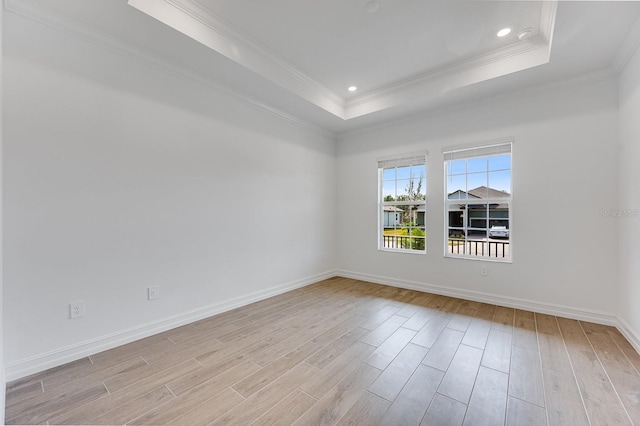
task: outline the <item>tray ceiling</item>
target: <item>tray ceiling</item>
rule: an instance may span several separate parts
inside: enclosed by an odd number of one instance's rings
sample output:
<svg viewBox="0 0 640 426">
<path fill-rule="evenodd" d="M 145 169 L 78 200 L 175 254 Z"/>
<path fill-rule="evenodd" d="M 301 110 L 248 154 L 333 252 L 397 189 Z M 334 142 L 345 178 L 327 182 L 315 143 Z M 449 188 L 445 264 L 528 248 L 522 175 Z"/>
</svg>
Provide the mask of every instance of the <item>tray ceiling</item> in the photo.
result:
<svg viewBox="0 0 640 426">
<path fill-rule="evenodd" d="M 421 114 L 478 103 L 497 97 L 525 96 L 542 88 L 615 77 L 640 44 L 640 1 L 565 1 L 391 0 L 373 0 L 324 0 L 315 2 L 287 0 L 4 0 L 6 10 L 81 38 L 93 44 L 211 88 L 230 93 L 270 113 L 303 126 L 338 135 Z M 512 27 L 511 35 L 499 39 L 496 34 L 502 27 Z M 46 50 L 47 40 L 34 38 L 20 43 L 35 43 Z M 522 40 L 516 35 L 527 27 L 532 31 Z M 346 89 L 353 84 L 359 89 L 352 93 Z M 115 78 L 105 69 L 105 78 Z"/>
<path fill-rule="evenodd" d="M 440 0 L 435 1 L 397 0 L 358 1 L 326 0 L 319 2 L 303 2 L 291 0 L 254 1 L 250 0 L 128 0 L 130 5 L 338 117 L 347 120 L 420 99 L 441 96 L 444 92 L 547 63 L 549 59 L 557 2 L 503 2 Z M 507 27 L 513 31 L 505 37 L 497 37 L 496 32 Z M 524 30 L 529 32 L 521 41 L 517 35 Z M 351 95 L 348 91 L 351 85 L 359 89 Z"/>
</svg>

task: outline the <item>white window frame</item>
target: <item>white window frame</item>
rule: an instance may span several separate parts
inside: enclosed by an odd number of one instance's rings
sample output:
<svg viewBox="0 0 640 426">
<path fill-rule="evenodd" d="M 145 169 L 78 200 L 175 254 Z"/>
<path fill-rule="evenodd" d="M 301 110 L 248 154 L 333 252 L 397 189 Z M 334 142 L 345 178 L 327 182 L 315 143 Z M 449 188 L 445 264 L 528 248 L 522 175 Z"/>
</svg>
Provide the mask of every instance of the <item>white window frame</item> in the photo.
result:
<svg viewBox="0 0 640 426">
<path fill-rule="evenodd" d="M 421 254 L 427 254 L 426 220 L 427 216 L 426 202 L 427 192 L 427 151 L 420 152 L 378 159 L 378 250 L 389 252 Z M 388 206 L 400 206 L 403 205 L 414 205 L 423 206 L 425 210 L 424 219 L 425 241 L 423 250 L 419 250 L 408 248 L 399 248 L 385 247 L 384 234 L 384 208 Z M 417 165 L 425 165 L 424 188 L 425 200 L 402 201 L 384 202 L 383 187 L 383 170 L 396 167 L 419 166 Z"/>
<path fill-rule="evenodd" d="M 444 184 L 444 256 L 448 258 L 455 258 L 495 262 L 512 263 L 513 259 L 513 150 L 513 139 L 500 140 L 455 147 L 443 148 Z M 463 248 L 463 253 L 454 253 L 449 249 L 450 229 L 449 223 L 450 217 L 450 206 L 462 204 L 508 204 L 508 228 L 509 232 L 508 245 L 508 256 L 491 257 L 491 245 L 488 239 L 488 235 L 490 227 L 490 209 L 486 209 L 486 232 L 487 240 L 484 249 L 489 251 L 489 256 L 465 253 L 472 250 L 482 251 L 477 245 L 473 248 Z M 469 198 L 463 199 L 449 199 L 448 177 L 448 162 L 452 161 L 496 156 L 510 154 L 509 171 L 511 175 L 509 197 L 473 199 Z M 467 247 L 468 239 L 468 220 L 467 215 L 470 209 L 466 207 L 463 211 L 463 217 L 464 247 Z M 496 244 L 494 250 L 500 254 L 504 253 L 505 246 Z M 465 178 L 468 182 L 469 171 L 465 171 Z M 471 188 L 466 188 L 468 192 Z"/>
</svg>

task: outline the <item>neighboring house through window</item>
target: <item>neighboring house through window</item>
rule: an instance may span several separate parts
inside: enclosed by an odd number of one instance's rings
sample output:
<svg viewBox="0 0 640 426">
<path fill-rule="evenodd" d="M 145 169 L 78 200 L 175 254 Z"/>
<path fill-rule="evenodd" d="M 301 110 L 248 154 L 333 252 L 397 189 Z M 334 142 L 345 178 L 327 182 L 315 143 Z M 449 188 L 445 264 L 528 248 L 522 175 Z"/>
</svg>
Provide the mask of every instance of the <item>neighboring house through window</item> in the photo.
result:
<svg viewBox="0 0 640 426">
<path fill-rule="evenodd" d="M 445 241 L 445 256 L 479 259 L 494 259 L 510 261 L 512 257 L 512 228 L 511 213 L 512 209 L 511 158 L 512 142 L 508 142 L 467 148 L 444 150 L 445 178 L 445 218 L 446 222 Z"/>
<path fill-rule="evenodd" d="M 418 253 L 426 253 L 426 229 L 425 225 L 426 205 L 426 155 L 424 154 L 411 155 L 382 160 L 378 161 L 379 179 L 379 215 L 378 237 L 379 250 L 400 251 Z"/>
</svg>

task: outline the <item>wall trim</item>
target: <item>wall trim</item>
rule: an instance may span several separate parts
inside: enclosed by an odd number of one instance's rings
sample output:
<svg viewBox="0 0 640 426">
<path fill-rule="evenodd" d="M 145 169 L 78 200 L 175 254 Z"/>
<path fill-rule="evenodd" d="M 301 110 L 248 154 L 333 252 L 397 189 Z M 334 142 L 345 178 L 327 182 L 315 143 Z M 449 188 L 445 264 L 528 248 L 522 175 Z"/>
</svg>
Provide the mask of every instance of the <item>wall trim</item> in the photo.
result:
<svg viewBox="0 0 640 426">
<path fill-rule="evenodd" d="M 462 289 L 388 277 L 343 270 L 339 270 L 335 273 L 341 277 L 349 278 L 402 288 L 453 297 L 525 310 L 579 320 L 617 327 L 620 323 L 619 318 L 613 314 L 599 311 L 541 302 L 525 299 L 499 295 L 490 293 Z"/>
<path fill-rule="evenodd" d="M 322 281 L 334 277 L 342 277 L 417 291 L 425 292 L 514 308 L 579 320 L 592 322 L 616 327 L 640 354 L 640 334 L 623 319 L 618 316 L 604 312 L 499 295 L 443 286 L 408 280 L 344 270 L 331 270 L 322 273 L 292 281 L 288 283 L 234 298 L 159 320 L 137 326 L 65 347 L 9 364 L 0 369 L 0 377 L 2 388 L 0 399 L 4 400 L 6 381 L 12 381 L 88 356 L 218 314 Z"/>
<path fill-rule="evenodd" d="M 0 394 L 0 424 L 5 424 L 4 419 L 5 421 L 6 392 L 6 381 L 4 369 L 4 366 L 0 364 L 0 387 L 1 385 Z"/>
<path fill-rule="evenodd" d="M 299 279 L 280 285 L 199 308 L 166 318 L 133 327 L 81 342 L 15 362 L 6 365 L 6 381 L 12 381 L 18 379 L 119 346 L 147 337 L 221 313 L 256 302 L 336 276 L 335 271 L 329 271 Z"/>
<path fill-rule="evenodd" d="M 640 333 L 635 330 L 622 318 L 618 317 L 618 323 L 617 327 L 621 334 L 626 338 L 636 351 L 640 354 Z"/>
<path fill-rule="evenodd" d="M 519 89 L 486 96 L 481 99 L 475 99 L 459 102 L 449 106 L 432 109 L 424 110 L 395 119 L 376 124 L 372 124 L 364 127 L 338 132 L 336 134 L 338 141 L 343 142 L 352 137 L 375 132 L 395 126 L 409 124 L 417 121 L 440 116 L 454 114 L 477 108 L 485 108 L 489 104 L 500 104 L 514 98 L 523 99 L 534 99 L 542 93 L 582 87 L 618 78 L 618 73 L 613 68 L 606 68 L 601 70 L 580 75 L 576 77 L 571 77 L 558 81 L 530 86 Z"/>
</svg>

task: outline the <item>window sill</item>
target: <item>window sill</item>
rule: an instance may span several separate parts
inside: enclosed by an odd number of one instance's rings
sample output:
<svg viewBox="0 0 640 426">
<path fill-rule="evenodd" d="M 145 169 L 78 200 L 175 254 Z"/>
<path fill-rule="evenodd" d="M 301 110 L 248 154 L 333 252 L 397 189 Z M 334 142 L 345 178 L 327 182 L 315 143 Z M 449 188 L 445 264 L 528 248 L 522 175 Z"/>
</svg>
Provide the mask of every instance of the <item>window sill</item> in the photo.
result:
<svg viewBox="0 0 640 426">
<path fill-rule="evenodd" d="M 397 253 L 408 254 L 413 254 L 424 255 L 427 253 L 425 249 L 424 251 L 419 250 L 399 249 L 382 248 L 378 248 L 378 251 L 385 252 Z"/>
<path fill-rule="evenodd" d="M 488 262 L 495 263 L 506 263 L 510 264 L 513 263 L 512 258 L 497 258 L 493 257 L 493 258 L 477 256 L 470 256 L 450 254 L 446 254 L 442 257 L 449 259 L 457 259 L 468 260 Z"/>
</svg>

